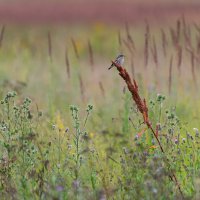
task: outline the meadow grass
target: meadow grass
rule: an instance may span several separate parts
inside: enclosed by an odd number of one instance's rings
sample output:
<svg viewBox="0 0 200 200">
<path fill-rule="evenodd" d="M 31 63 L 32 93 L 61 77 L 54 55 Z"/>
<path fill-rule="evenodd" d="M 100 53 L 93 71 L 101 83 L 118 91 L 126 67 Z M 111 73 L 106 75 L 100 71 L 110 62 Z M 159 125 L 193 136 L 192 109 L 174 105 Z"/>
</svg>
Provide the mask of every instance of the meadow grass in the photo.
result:
<svg viewBox="0 0 200 200">
<path fill-rule="evenodd" d="M 198 80 L 199 68 L 199 36 L 198 25 L 190 24 L 183 17 L 171 25 L 153 25 L 147 22 L 142 25 L 133 26 L 126 24 L 123 29 L 116 26 L 110 26 L 100 23 L 89 26 L 61 26 L 35 27 L 3 26 L 3 35 L 1 35 L 0 58 L 0 95 L 1 99 L 0 114 L 0 199 L 152 199 L 200 199 L 200 163 L 199 150 L 200 146 L 199 123 L 199 113 L 200 109 Z M 149 121 L 145 121 L 144 114 L 118 74 L 117 69 L 107 70 L 111 62 L 120 51 L 126 55 L 126 60 L 124 66 L 130 75 L 130 81 L 134 77 L 137 83 L 141 100 L 146 99 Z M 176 176 L 177 182 L 171 181 L 172 174 Z M 162 146 L 164 153 L 160 150 L 157 139 Z"/>
</svg>

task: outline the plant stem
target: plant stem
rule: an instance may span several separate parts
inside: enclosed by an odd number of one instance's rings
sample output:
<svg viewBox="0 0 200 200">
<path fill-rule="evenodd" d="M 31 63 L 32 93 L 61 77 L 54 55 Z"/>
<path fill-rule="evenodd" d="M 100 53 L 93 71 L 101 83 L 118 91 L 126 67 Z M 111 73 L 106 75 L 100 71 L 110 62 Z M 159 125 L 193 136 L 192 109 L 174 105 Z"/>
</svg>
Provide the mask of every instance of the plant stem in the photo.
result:
<svg viewBox="0 0 200 200">
<path fill-rule="evenodd" d="M 88 111 L 84 122 L 84 128 L 86 124 L 89 116 L 89 112 Z"/>
<path fill-rule="evenodd" d="M 152 132 L 157 141 L 161 151 L 165 156 L 165 153 L 161 143 L 154 130 L 149 119 L 148 114 L 148 108 L 146 104 L 146 100 L 141 98 L 139 92 L 137 83 L 133 78 L 133 83 L 128 73 L 125 68 L 124 68 L 120 65 L 112 61 L 112 64 L 116 67 L 119 72 L 119 75 L 123 78 L 126 83 L 129 90 L 132 95 L 133 100 L 136 104 L 138 109 L 143 116 L 144 122 L 147 126 Z M 170 179 L 175 182 L 176 186 L 177 186 L 183 200 L 184 198 L 183 193 L 181 189 L 180 185 L 175 174 L 172 171 L 170 176 L 169 174 Z M 170 165 L 169 161 L 168 164 Z"/>
</svg>

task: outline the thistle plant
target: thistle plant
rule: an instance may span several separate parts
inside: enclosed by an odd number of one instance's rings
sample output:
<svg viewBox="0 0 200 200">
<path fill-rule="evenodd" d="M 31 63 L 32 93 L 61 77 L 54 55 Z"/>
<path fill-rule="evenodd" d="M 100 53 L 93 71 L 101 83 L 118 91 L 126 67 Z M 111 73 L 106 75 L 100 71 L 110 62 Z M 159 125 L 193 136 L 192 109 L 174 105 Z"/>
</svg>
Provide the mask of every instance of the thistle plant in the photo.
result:
<svg viewBox="0 0 200 200">
<path fill-rule="evenodd" d="M 74 158 L 75 164 L 75 180 L 78 181 L 79 176 L 79 172 L 82 162 L 83 157 L 82 159 L 81 153 L 83 149 L 82 148 L 83 146 L 81 142 L 83 137 L 86 133 L 84 129 L 85 129 L 86 124 L 88 120 L 88 118 L 93 108 L 93 106 L 92 105 L 88 105 L 86 111 L 87 112 L 83 125 L 83 129 L 81 126 L 81 122 L 79 116 L 79 110 L 77 106 L 71 105 L 73 106 L 70 106 L 71 113 L 73 121 L 73 124 L 75 132 L 73 135 L 74 138 L 73 138 L 75 149 L 75 154 Z"/>
<path fill-rule="evenodd" d="M 165 96 L 160 94 L 158 94 L 157 97 L 157 101 L 159 104 L 159 109 L 158 120 L 159 124 L 161 120 L 162 109 L 163 101 L 165 100 Z"/>
<path fill-rule="evenodd" d="M 25 98 L 23 102 L 18 104 L 16 102 L 16 92 L 8 92 L 6 96 L 1 100 L 0 131 L 1 136 L 0 137 L 0 147 L 1 151 L 0 158 L 4 164 L 2 169 L 1 167 L 1 184 L 5 186 L 3 183 L 9 181 L 11 184 L 11 175 L 14 170 L 19 171 L 19 174 L 23 172 L 23 176 L 21 176 L 21 183 L 23 188 L 25 189 L 26 183 L 28 177 L 26 176 L 30 169 L 34 166 L 36 158 L 37 148 L 33 141 L 36 135 L 34 130 L 35 128 L 32 121 L 33 119 L 33 115 L 30 109 L 31 104 L 31 100 L 29 98 Z"/>
</svg>

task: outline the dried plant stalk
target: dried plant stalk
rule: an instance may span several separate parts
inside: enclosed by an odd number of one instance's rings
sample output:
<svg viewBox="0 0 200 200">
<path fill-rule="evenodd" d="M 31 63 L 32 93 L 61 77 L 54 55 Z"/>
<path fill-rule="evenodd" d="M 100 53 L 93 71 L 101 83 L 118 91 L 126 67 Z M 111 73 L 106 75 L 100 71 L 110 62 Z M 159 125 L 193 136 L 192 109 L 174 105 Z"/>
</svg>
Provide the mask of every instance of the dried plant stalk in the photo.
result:
<svg viewBox="0 0 200 200">
<path fill-rule="evenodd" d="M 119 52 L 122 52 L 122 40 L 120 31 L 118 31 L 118 38 L 119 48 Z"/>
<path fill-rule="evenodd" d="M 186 31 L 186 23 L 184 13 L 181 18 L 183 30 L 184 34 Z"/>
<path fill-rule="evenodd" d="M 191 35 L 190 27 L 187 27 L 185 20 L 184 14 L 182 18 L 183 32 L 185 43 L 185 47 L 188 48 L 189 46 L 190 50 L 192 48 Z"/>
<path fill-rule="evenodd" d="M 80 89 L 81 93 L 82 101 L 85 102 L 85 91 L 82 78 L 80 74 L 79 75 L 79 79 Z"/>
<path fill-rule="evenodd" d="M 68 78 L 70 78 L 70 66 L 68 54 L 67 48 L 66 47 L 65 56 L 66 70 Z"/>
<path fill-rule="evenodd" d="M 52 56 L 52 43 L 51 34 L 49 30 L 48 34 L 47 38 L 48 36 L 48 52 L 51 63 L 53 61 Z"/>
<path fill-rule="evenodd" d="M 191 68 L 192 78 L 194 82 L 195 87 L 197 88 L 197 83 L 195 71 L 195 62 L 194 64 L 195 61 L 195 57 L 197 61 L 198 59 L 199 61 L 199 56 L 195 54 L 194 50 L 191 48 L 187 47 L 186 49 L 190 54 Z"/>
<path fill-rule="evenodd" d="M 88 40 L 88 44 L 89 56 L 90 64 L 93 72 L 94 68 L 94 64 L 93 51 L 92 46 L 90 40 Z"/>
<path fill-rule="evenodd" d="M 168 86 L 169 96 L 171 93 L 172 79 L 172 68 L 173 60 L 173 56 L 171 56 L 170 60 L 169 73 L 169 79 Z"/>
<path fill-rule="evenodd" d="M 191 39 L 191 29 L 189 24 L 187 27 L 187 32 L 190 39 Z"/>
<path fill-rule="evenodd" d="M 129 41 L 133 50 L 133 52 L 136 48 L 135 49 L 135 44 L 133 39 L 131 35 L 129 35 L 128 39 L 128 43 Z"/>
<path fill-rule="evenodd" d="M 177 39 L 176 34 L 173 28 L 170 28 L 170 32 L 172 43 L 175 47 L 176 46 L 178 42 L 177 43 Z"/>
<path fill-rule="evenodd" d="M 102 96 L 105 97 L 105 91 L 103 85 L 103 84 L 100 80 L 99 82 L 99 86 Z"/>
<path fill-rule="evenodd" d="M 166 57 L 167 53 L 166 49 L 167 43 L 166 35 L 163 29 L 161 29 L 161 33 L 162 43 L 162 47 L 164 56 Z"/>
<path fill-rule="evenodd" d="M 196 49 L 197 55 L 200 55 L 200 37 L 197 36 L 196 41 L 197 39 L 196 43 L 197 45 L 196 44 Z"/>
<path fill-rule="evenodd" d="M 199 70 L 200 58 L 200 37 L 198 36 L 196 36 L 196 54 L 195 59 L 198 64 L 198 66 L 197 64 L 198 68 Z"/>
<path fill-rule="evenodd" d="M 123 39 L 123 42 L 129 51 L 132 56 L 134 52 L 133 51 L 129 43 L 128 41 L 127 43 L 127 41 Z"/>
<path fill-rule="evenodd" d="M 133 51 L 135 50 L 135 44 L 130 34 L 128 23 L 126 23 L 126 31 L 127 37 L 127 41 L 130 45 Z"/>
<path fill-rule="evenodd" d="M 72 45 L 77 59 L 79 59 L 79 55 L 76 43 L 74 39 L 72 37 L 71 39 Z"/>
<path fill-rule="evenodd" d="M 125 81 L 128 88 L 128 89 L 132 95 L 133 101 L 135 102 L 138 109 L 142 115 L 143 116 L 144 124 L 150 129 L 158 143 L 161 152 L 165 154 L 165 152 L 159 139 L 157 135 L 155 130 L 153 129 L 152 124 L 149 118 L 148 113 L 148 109 L 145 98 L 143 101 L 141 97 L 140 97 L 137 83 L 134 78 L 132 82 L 132 80 L 129 75 L 125 68 L 124 68 L 113 61 L 112 60 L 112 64 L 116 67 L 119 72 L 119 74 L 124 80 Z M 170 179 L 175 183 L 183 199 L 183 194 L 180 186 L 176 176 L 172 171 L 170 176 L 169 174 Z"/>
<path fill-rule="evenodd" d="M 191 38 L 190 38 L 188 34 L 185 35 L 185 39 L 186 49 L 187 47 L 192 48 Z"/>
<path fill-rule="evenodd" d="M 198 26 L 195 22 L 194 25 L 195 29 L 199 32 L 197 33 L 200 33 L 200 29 L 199 24 Z"/>
<path fill-rule="evenodd" d="M 5 25 L 3 25 L 1 29 L 0 36 L 0 49 L 2 45 L 2 44 L 5 31 Z"/>
<path fill-rule="evenodd" d="M 150 36 L 149 25 L 146 21 L 146 26 L 145 39 L 144 54 L 144 65 L 146 68 L 148 64 L 149 50 L 149 42 Z"/>
<path fill-rule="evenodd" d="M 199 60 L 200 59 L 198 54 L 196 54 L 194 49 L 192 48 L 186 47 L 186 51 L 190 53 L 191 55 L 193 53 L 194 58 L 197 60 Z"/>
<path fill-rule="evenodd" d="M 151 49 L 152 54 L 154 62 L 156 66 L 157 69 L 158 67 L 158 61 L 157 48 L 154 36 L 153 38 L 153 47 Z"/>
<path fill-rule="evenodd" d="M 182 58 L 182 47 L 179 45 L 177 45 L 177 66 L 179 73 L 180 74 L 181 74 L 181 70 Z"/>
<path fill-rule="evenodd" d="M 180 38 L 181 28 L 181 22 L 178 18 L 177 23 L 177 28 L 176 37 L 178 44 L 180 42 Z"/>
<path fill-rule="evenodd" d="M 182 23 L 183 33 L 185 41 L 188 41 L 188 39 L 187 29 L 186 24 L 185 17 L 183 14 L 182 19 Z"/>
<path fill-rule="evenodd" d="M 191 55 L 191 68 L 192 76 L 194 83 L 195 87 L 197 87 L 197 83 L 196 79 L 195 68 L 194 60 L 195 56 L 194 58 L 194 52 L 192 51 L 190 55 Z"/>
</svg>

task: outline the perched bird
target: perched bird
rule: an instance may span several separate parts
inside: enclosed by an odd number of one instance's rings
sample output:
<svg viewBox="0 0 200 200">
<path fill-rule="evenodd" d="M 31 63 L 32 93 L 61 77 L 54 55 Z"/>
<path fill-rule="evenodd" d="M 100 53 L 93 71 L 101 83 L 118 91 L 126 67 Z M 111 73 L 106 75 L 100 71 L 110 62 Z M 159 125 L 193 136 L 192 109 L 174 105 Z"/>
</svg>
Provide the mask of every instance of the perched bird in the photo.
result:
<svg viewBox="0 0 200 200">
<path fill-rule="evenodd" d="M 114 62 L 120 65 L 121 65 L 125 62 L 124 61 L 125 56 L 121 54 L 119 55 L 118 55 Z M 113 66 L 114 68 L 114 64 L 112 64 L 108 69 L 110 70 Z"/>
</svg>

